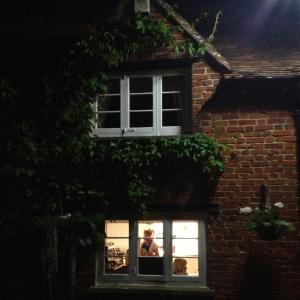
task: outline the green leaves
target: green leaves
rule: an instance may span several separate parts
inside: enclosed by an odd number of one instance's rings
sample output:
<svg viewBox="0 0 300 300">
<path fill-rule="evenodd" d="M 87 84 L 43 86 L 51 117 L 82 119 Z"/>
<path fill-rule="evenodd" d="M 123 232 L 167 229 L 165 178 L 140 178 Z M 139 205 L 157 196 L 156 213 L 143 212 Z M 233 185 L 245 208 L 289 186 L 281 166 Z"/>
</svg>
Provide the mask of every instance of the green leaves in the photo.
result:
<svg viewBox="0 0 300 300">
<path fill-rule="evenodd" d="M 247 225 L 246 223 L 246 228 L 250 230 L 256 230 L 265 229 L 272 230 L 279 233 L 283 233 L 291 231 L 294 229 L 293 225 L 289 222 L 285 220 L 280 218 L 279 210 L 273 207 L 269 207 L 267 208 L 254 210 L 249 216 L 250 221 Z"/>
<path fill-rule="evenodd" d="M 108 141 L 103 140 L 99 142 L 94 152 L 97 153 L 98 161 L 102 165 L 106 164 L 113 179 L 120 183 L 126 180 L 128 197 L 136 203 L 140 203 L 149 196 L 153 189 L 153 184 L 155 179 L 154 174 L 158 174 L 157 169 L 168 163 L 171 165 L 183 163 L 186 167 L 195 165 L 199 170 L 199 174 L 205 174 L 209 177 L 214 177 L 224 170 L 222 155 L 225 146 L 214 139 L 198 133 L 193 135 L 163 138 L 135 139 L 131 140 L 123 139 Z"/>
<path fill-rule="evenodd" d="M 106 93 L 108 78 L 106 70 L 119 66 L 132 55 L 150 52 L 160 47 L 174 46 L 173 29 L 163 21 L 153 19 L 149 16 L 136 15 L 126 18 L 119 18 L 104 28 L 88 27 L 84 37 L 77 43 L 67 70 L 62 74 L 52 75 L 33 83 L 35 94 L 27 94 L 24 90 L 16 92 L 5 80 L 0 81 L 0 122 L 1 126 L 0 135 L 2 142 L 0 172 L 2 182 L 5 187 L 1 192 L 1 199 L 5 199 L 1 206 L 2 218 L 12 215 L 12 222 L 17 217 L 27 218 L 32 216 L 61 215 L 67 211 L 73 214 L 79 212 L 84 215 L 89 215 L 95 211 L 102 211 L 108 207 L 108 203 L 117 193 L 122 194 L 119 201 L 123 201 L 123 195 L 127 194 L 139 208 L 143 207 L 142 202 L 151 193 L 157 169 L 167 162 L 171 164 L 175 161 L 199 167 L 199 172 L 214 176 L 223 170 L 222 154 L 223 146 L 211 139 L 200 134 L 168 138 L 105 140 L 97 140 L 91 136 L 95 114 L 91 104 L 95 99 L 95 95 Z M 177 45 L 178 49 L 187 49 L 190 55 L 194 55 L 193 41 L 186 40 L 186 47 Z M 88 239 L 82 239 L 82 244 L 90 244 Z"/>
<path fill-rule="evenodd" d="M 173 30 L 162 21 L 152 19 L 149 15 L 144 16 L 138 14 L 133 16 L 125 18 L 115 19 L 105 27 L 98 28 L 96 27 L 91 27 L 86 36 L 76 44 L 76 48 L 74 52 L 77 64 L 83 62 L 85 63 L 89 70 L 94 70 L 100 67 L 115 67 L 126 60 L 132 54 L 148 52 L 160 47 L 173 45 L 174 39 L 172 34 Z"/>
</svg>

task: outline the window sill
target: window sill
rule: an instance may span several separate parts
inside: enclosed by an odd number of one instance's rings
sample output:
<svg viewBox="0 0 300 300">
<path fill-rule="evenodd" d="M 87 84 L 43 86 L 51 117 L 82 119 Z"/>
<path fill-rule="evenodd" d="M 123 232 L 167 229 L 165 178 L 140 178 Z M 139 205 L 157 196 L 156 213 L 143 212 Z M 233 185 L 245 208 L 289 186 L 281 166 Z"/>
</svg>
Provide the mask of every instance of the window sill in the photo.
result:
<svg viewBox="0 0 300 300">
<path fill-rule="evenodd" d="M 194 284 L 175 285 L 169 284 L 157 284 L 133 283 L 129 284 L 125 283 L 124 284 L 114 283 L 106 283 L 102 284 L 98 284 L 89 288 L 88 292 L 92 294 L 103 293 L 109 293 L 138 294 L 142 293 L 155 294 L 165 294 L 188 295 L 196 295 L 200 296 L 209 297 L 214 295 L 214 291 L 206 287 L 201 286 Z"/>
</svg>

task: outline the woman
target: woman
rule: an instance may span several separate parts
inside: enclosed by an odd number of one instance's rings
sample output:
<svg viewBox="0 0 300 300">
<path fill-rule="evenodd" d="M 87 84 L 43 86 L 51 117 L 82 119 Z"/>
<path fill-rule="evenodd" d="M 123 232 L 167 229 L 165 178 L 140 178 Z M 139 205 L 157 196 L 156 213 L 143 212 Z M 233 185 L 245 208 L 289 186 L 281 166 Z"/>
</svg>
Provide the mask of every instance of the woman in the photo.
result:
<svg viewBox="0 0 300 300">
<path fill-rule="evenodd" d="M 139 255 L 142 256 L 159 256 L 158 248 L 157 244 L 152 240 L 154 239 L 153 237 L 154 231 L 150 229 L 146 230 L 144 230 L 144 241 L 141 245 L 139 251 L 140 252 Z"/>
</svg>

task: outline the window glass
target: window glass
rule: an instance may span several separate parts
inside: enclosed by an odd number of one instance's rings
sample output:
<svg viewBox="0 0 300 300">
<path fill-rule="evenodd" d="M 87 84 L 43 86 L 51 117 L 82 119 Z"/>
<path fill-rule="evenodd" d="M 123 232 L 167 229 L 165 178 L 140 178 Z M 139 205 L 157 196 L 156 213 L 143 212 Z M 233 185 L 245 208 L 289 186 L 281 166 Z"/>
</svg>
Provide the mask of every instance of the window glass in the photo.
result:
<svg viewBox="0 0 300 300">
<path fill-rule="evenodd" d="M 153 108 L 153 98 L 152 94 L 150 95 L 131 95 L 130 98 L 130 110 L 152 110 Z"/>
<path fill-rule="evenodd" d="M 129 221 L 105 221 L 105 231 L 106 235 L 105 242 L 105 274 L 128 274 L 129 258 Z"/>
<path fill-rule="evenodd" d="M 173 262 L 172 267 L 174 276 L 195 276 L 199 275 L 198 256 L 199 251 L 198 247 L 199 243 L 198 228 L 198 222 L 192 221 L 173 221 L 172 228 L 172 252 Z"/>
<path fill-rule="evenodd" d="M 163 94 L 162 99 L 162 105 L 163 109 L 181 109 L 182 107 L 182 94 L 178 93 L 169 93 L 167 94 Z"/>
<path fill-rule="evenodd" d="M 97 106 L 98 111 L 120 111 L 120 96 L 118 95 L 116 96 L 105 96 L 99 97 L 98 101 Z"/>
<path fill-rule="evenodd" d="M 172 226 L 172 234 L 173 238 L 198 238 L 198 222 L 194 221 L 173 221 Z"/>
<path fill-rule="evenodd" d="M 185 85 L 185 76 L 179 75 L 164 75 L 158 74 L 156 75 L 149 75 L 138 77 L 125 76 L 118 78 L 113 78 L 108 81 L 108 88 L 105 94 L 98 94 L 95 105 L 96 110 L 95 115 L 97 120 L 95 128 L 95 133 L 100 136 L 118 136 L 122 137 L 131 136 L 158 135 L 178 135 L 184 123 L 185 103 L 184 105 Z M 127 129 L 133 128 L 132 131 Z"/>
<path fill-rule="evenodd" d="M 106 226 L 105 230 L 106 234 L 106 237 L 128 237 L 129 235 L 129 223 L 126 219 L 126 221 L 121 221 L 115 220 L 117 221 L 106 221 L 105 226 Z"/>
<path fill-rule="evenodd" d="M 163 92 L 178 91 L 183 91 L 184 89 L 185 81 L 185 77 L 183 76 L 164 76 L 162 79 L 162 84 Z"/>
<path fill-rule="evenodd" d="M 162 126 L 166 127 L 169 126 L 183 126 L 183 103 L 184 95 L 183 95 L 185 80 L 184 76 L 167 76 L 162 79 L 163 90 L 162 95 Z"/>
<path fill-rule="evenodd" d="M 173 239 L 173 256 L 183 257 L 188 256 L 197 256 L 198 252 L 198 239 Z"/>
<path fill-rule="evenodd" d="M 163 240 L 163 222 L 159 221 L 139 221 L 138 224 L 138 273 L 141 275 L 163 275 L 164 269 L 164 262 L 163 257 L 164 253 L 163 248 L 164 245 Z"/>
<path fill-rule="evenodd" d="M 140 78 L 130 78 L 130 93 L 152 93 L 153 88 L 152 87 L 153 80 L 152 77 L 144 77 Z"/>
<path fill-rule="evenodd" d="M 173 276 L 199 276 L 199 269 L 198 262 L 198 258 L 184 257 L 185 258 L 182 257 L 178 258 L 173 258 L 172 268 L 173 272 Z"/>
<path fill-rule="evenodd" d="M 121 124 L 120 101 L 120 95 L 116 95 L 112 96 L 104 95 L 105 96 L 101 96 L 97 97 L 97 128 L 120 128 Z"/>
<path fill-rule="evenodd" d="M 153 125 L 153 113 L 151 112 L 131 112 L 130 115 L 130 127 L 152 127 Z"/>
<path fill-rule="evenodd" d="M 120 113 L 118 112 L 116 113 L 99 113 L 97 116 L 97 127 L 100 128 L 120 128 Z"/>
<path fill-rule="evenodd" d="M 182 126 L 182 111 L 178 110 L 174 111 L 163 111 L 162 118 L 163 116 L 163 120 L 162 125 L 165 126 Z"/>
<path fill-rule="evenodd" d="M 178 220 L 174 221 L 168 220 L 143 220 L 139 221 L 117 220 L 105 221 L 105 240 L 103 252 L 101 268 L 105 279 L 110 280 L 136 280 L 136 275 L 147 281 L 164 279 L 178 281 L 178 277 L 186 281 L 205 281 L 205 271 L 203 267 L 202 261 L 205 261 L 205 250 L 202 239 L 200 239 L 199 225 L 203 226 L 204 224 L 197 221 L 187 220 Z M 132 251 L 131 245 L 135 245 Z M 168 277 L 172 274 L 172 278 Z"/>
</svg>

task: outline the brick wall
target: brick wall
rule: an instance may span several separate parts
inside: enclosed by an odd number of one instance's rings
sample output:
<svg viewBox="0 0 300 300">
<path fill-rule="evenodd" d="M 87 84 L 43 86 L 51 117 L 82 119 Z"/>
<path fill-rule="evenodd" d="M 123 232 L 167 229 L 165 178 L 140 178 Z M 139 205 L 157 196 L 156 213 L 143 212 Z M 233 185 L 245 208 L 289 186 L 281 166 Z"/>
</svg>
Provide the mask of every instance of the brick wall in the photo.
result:
<svg viewBox="0 0 300 300">
<path fill-rule="evenodd" d="M 191 87 L 192 109 L 192 131 L 194 132 L 199 131 L 200 125 L 198 116 L 201 109 L 204 104 L 211 98 L 215 91 L 221 77 L 220 73 L 217 72 L 206 63 L 203 61 L 201 61 L 196 63 L 192 64 L 191 71 Z"/>
<path fill-rule="evenodd" d="M 193 111 L 195 122 L 203 132 L 229 145 L 225 154 L 226 170 L 219 180 L 213 201 L 220 204 L 222 213 L 216 220 L 208 225 L 208 270 L 210 286 L 216 290 L 216 299 L 300 299 L 299 205 L 297 177 L 296 140 L 295 126 L 291 114 L 293 106 L 292 96 L 286 92 L 282 92 L 285 88 L 286 82 L 279 83 L 274 80 L 266 82 L 251 82 L 246 84 L 240 81 L 231 82 L 228 88 L 224 82 L 223 87 L 216 86 L 214 91 L 209 90 L 211 98 L 204 106 L 202 101 L 207 101 L 206 97 L 207 91 L 206 86 L 202 84 L 203 89 L 198 89 L 196 98 L 199 103 Z M 244 228 L 247 218 L 239 214 L 239 207 L 250 206 L 255 207 L 260 200 L 260 184 L 266 185 L 268 189 L 268 200 L 270 204 L 281 200 L 285 206 L 282 210 L 283 217 L 294 224 L 297 230 L 276 241 L 262 241 L 254 234 L 249 232 Z M 193 99 L 194 105 L 197 100 Z"/>
</svg>

